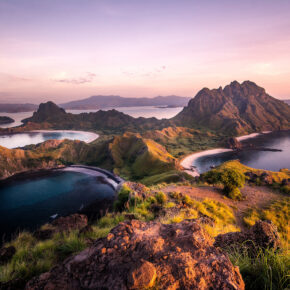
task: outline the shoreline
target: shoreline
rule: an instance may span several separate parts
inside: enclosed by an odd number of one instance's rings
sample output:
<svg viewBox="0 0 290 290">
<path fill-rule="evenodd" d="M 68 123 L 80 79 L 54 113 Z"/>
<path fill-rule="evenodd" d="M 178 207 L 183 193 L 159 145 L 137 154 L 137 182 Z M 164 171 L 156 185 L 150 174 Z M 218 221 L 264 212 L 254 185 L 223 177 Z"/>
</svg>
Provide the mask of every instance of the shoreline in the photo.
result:
<svg viewBox="0 0 290 290">
<path fill-rule="evenodd" d="M 180 160 L 180 165 L 183 167 L 183 171 L 194 177 L 196 177 L 200 176 L 200 172 L 199 174 L 197 167 L 191 167 L 196 165 L 193 163 L 200 157 L 218 154 L 233 151 L 233 149 L 221 148 L 213 148 L 215 149 L 210 149 L 192 153 L 184 157 Z M 257 133 L 253 133 L 246 135 L 235 137 L 239 142 L 253 138 L 254 138 L 263 134 L 267 134 L 273 132 L 271 131 L 262 131 L 264 132 Z"/>
<path fill-rule="evenodd" d="M 212 155 L 218 154 L 226 152 L 230 152 L 234 150 L 233 149 L 219 148 L 214 148 L 216 149 L 212 149 L 196 152 L 191 154 L 184 157 L 180 162 L 180 165 L 184 168 L 183 172 L 184 171 L 194 177 L 200 176 L 200 174 L 197 169 L 198 168 L 192 168 L 192 166 L 195 166 L 194 163 L 199 157 L 207 156 Z"/>
</svg>

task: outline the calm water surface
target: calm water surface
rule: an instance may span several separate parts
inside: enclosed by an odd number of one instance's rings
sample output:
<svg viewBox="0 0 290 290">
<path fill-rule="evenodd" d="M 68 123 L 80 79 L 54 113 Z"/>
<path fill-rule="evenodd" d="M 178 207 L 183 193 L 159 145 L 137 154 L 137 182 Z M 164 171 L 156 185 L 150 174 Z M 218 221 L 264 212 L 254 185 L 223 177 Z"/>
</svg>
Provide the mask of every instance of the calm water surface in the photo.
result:
<svg viewBox="0 0 290 290">
<path fill-rule="evenodd" d="M 286 132 L 283 132 L 266 134 L 250 139 L 244 141 L 241 143 L 248 144 L 252 144 L 256 146 L 267 148 L 276 149 L 281 149 L 282 152 L 263 151 L 251 150 L 247 150 L 239 152 L 230 152 L 222 153 L 214 155 L 206 156 L 201 157 L 196 160 L 193 165 L 197 166 L 198 171 L 202 173 L 210 169 L 210 166 L 216 166 L 226 161 L 238 159 L 244 164 L 251 167 L 261 169 L 276 171 L 280 170 L 282 168 L 286 168 L 290 169 L 290 131 Z"/>
<path fill-rule="evenodd" d="M 12 134 L 0 135 L 0 145 L 9 148 L 14 148 L 21 147 L 32 144 L 36 144 L 52 139 L 64 139 L 79 140 L 87 142 L 90 142 L 99 137 L 95 134 L 90 132 L 74 131 L 53 131 L 49 132 L 34 132 L 20 133 Z"/>
<path fill-rule="evenodd" d="M 8 183 L 0 183 L 0 237 L 14 232 L 19 229 L 34 229 L 50 220 L 50 216 L 57 214 L 64 215 L 74 213 L 79 210 L 81 206 L 84 206 L 94 201 L 98 200 L 102 201 L 105 198 L 112 198 L 115 193 L 114 189 L 101 178 L 78 172 L 70 172 L 59 170 L 51 171 L 44 176 L 32 177 L 28 177 L 23 180 L 14 180 Z"/>
</svg>

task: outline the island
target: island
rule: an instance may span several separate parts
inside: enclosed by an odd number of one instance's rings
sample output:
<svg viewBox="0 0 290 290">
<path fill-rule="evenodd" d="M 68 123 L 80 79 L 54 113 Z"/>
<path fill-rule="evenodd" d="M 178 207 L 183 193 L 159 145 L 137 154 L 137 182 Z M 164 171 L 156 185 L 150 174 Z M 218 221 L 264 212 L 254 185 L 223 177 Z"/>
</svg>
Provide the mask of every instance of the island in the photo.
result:
<svg viewBox="0 0 290 290">
<path fill-rule="evenodd" d="M 7 124 L 9 124 L 15 122 L 15 120 L 9 117 L 5 116 L 0 116 L 0 125 Z"/>
</svg>

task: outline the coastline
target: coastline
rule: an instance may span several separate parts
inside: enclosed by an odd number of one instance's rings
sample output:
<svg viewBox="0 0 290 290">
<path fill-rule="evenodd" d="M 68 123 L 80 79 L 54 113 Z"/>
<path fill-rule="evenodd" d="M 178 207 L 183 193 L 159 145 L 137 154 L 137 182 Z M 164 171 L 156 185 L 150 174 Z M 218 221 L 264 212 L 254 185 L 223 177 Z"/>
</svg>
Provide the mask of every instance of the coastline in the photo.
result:
<svg viewBox="0 0 290 290">
<path fill-rule="evenodd" d="M 180 161 L 180 165 L 184 168 L 184 171 L 194 177 L 200 176 L 200 174 L 196 168 L 191 168 L 191 166 L 194 166 L 194 162 L 200 157 L 204 156 L 213 155 L 221 153 L 233 151 L 233 149 L 219 148 L 214 148 L 216 149 L 212 149 L 201 151 L 188 155 L 185 157 Z"/>
<path fill-rule="evenodd" d="M 194 163 L 199 157 L 212 155 L 233 151 L 233 149 L 219 148 L 213 148 L 215 149 L 210 149 L 193 153 L 186 156 L 180 160 L 180 164 L 183 168 L 183 171 L 194 177 L 196 177 L 200 176 L 200 174 L 197 169 L 198 168 L 192 168 L 193 165 L 194 167 Z M 250 134 L 237 137 L 235 138 L 240 142 L 249 139 L 254 138 L 262 134 L 267 134 L 273 132 L 271 131 L 262 131 L 264 132 L 256 133 L 252 133 Z"/>
<path fill-rule="evenodd" d="M 87 131 L 68 130 L 67 130 L 33 130 L 29 132 L 47 133 L 55 132 L 64 133 L 77 133 L 84 134 L 88 135 L 88 138 L 83 142 L 90 143 L 99 138 L 99 135 L 95 133 Z"/>
</svg>

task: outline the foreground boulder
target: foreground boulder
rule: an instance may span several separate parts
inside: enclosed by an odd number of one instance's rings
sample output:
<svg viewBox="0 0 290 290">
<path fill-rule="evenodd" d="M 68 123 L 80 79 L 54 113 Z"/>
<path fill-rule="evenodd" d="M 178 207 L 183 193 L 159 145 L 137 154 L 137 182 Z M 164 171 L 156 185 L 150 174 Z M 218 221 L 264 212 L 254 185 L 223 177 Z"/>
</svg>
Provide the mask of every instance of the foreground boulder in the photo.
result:
<svg viewBox="0 0 290 290">
<path fill-rule="evenodd" d="M 144 222 L 132 220 L 120 224 L 111 231 L 106 238 L 98 239 L 92 247 L 88 248 L 77 255 L 69 258 L 48 272 L 27 282 L 26 289 L 142 289 L 158 285 L 158 289 L 244 289 L 244 283 L 237 267 L 233 266 L 227 256 L 219 249 L 213 247 L 213 240 L 201 226 L 198 222 L 186 221 L 176 224 L 166 225 L 155 222 Z"/>
<path fill-rule="evenodd" d="M 255 249 L 256 247 L 264 249 L 268 248 L 272 248 L 276 249 L 280 247 L 280 240 L 277 228 L 271 221 L 260 221 L 255 222 L 257 223 L 247 231 L 226 233 L 226 234 L 218 235 L 215 240 L 214 246 L 223 248 L 225 249 L 231 247 L 238 248 L 242 247 L 246 247 L 249 249 Z"/>
</svg>

